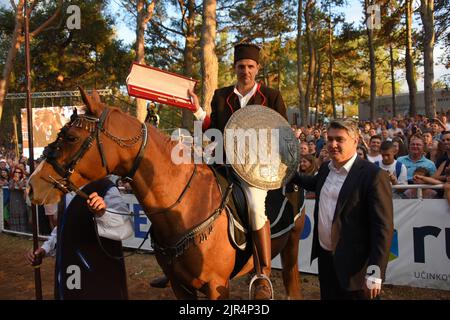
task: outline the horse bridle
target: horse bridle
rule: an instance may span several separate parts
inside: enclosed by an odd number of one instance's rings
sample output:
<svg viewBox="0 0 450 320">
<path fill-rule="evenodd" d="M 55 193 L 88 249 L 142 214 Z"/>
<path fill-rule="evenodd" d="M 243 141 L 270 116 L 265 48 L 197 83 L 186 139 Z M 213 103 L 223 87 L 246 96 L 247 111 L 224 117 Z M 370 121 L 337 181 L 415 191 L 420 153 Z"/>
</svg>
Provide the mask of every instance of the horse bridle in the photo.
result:
<svg viewBox="0 0 450 320">
<path fill-rule="evenodd" d="M 137 143 L 142 138 L 140 149 L 128 174 L 123 178 L 131 182 L 142 160 L 147 144 L 147 126 L 143 123 L 141 131 L 137 136 L 128 139 L 118 138 L 107 131 L 104 125 L 109 112 L 109 108 L 105 108 L 99 118 L 87 115 L 78 115 L 75 111 L 69 123 L 64 126 L 58 134 L 57 140 L 47 146 L 44 150 L 43 154 L 46 160 L 63 179 L 58 181 L 59 185 L 54 183 L 55 187 L 60 188 L 63 184 L 68 190 L 75 191 L 77 189 L 70 180 L 70 178 L 74 171 L 76 166 L 93 144 L 94 140 L 97 139 L 97 144 L 102 162 L 102 166 L 106 169 L 106 173 L 110 174 L 103 148 L 102 142 L 100 138 L 100 133 L 104 134 L 122 147 L 130 147 Z M 66 133 L 72 126 L 83 128 L 91 134 L 85 139 L 80 148 L 70 159 L 66 164 L 61 165 L 57 160 L 61 147 L 63 141 Z"/>
</svg>

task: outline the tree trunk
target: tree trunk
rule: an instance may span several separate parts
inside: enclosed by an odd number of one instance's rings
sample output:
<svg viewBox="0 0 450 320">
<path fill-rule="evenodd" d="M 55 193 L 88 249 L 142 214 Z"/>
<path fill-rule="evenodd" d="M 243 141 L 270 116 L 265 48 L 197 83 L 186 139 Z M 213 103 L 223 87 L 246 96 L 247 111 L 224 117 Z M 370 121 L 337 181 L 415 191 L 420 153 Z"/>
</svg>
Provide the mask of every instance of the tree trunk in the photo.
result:
<svg viewBox="0 0 450 320">
<path fill-rule="evenodd" d="M 145 0 L 137 0 L 136 4 L 137 8 L 136 43 L 136 56 L 135 61 L 140 64 L 145 64 L 145 39 L 144 37 L 148 22 L 149 22 L 152 17 L 155 4 L 155 0 L 150 4 Z M 142 99 L 136 99 L 136 116 L 139 121 L 144 122 L 147 114 L 146 104 L 146 100 Z"/>
<path fill-rule="evenodd" d="M 266 86 L 270 87 L 270 81 L 267 70 L 267 64 L 269 63 L 263 63 L 262 68 L 263 77 L 263 81 Z M 264 51 L 265 45 L 265 35 L 263 31 L 262 38 L 262 48 Z M 261 58 L 259 59 L 261 60 Z M 261 63 L 261 61 L 259 62 Z"/>
<path fill-rule="evenodd" d="M 3 108 L 9 85 L 10 76 L 13 69 L 14 62 L 18 51 L 24 39 L 22 35 L 22 31 L 24 19 L 23 16 L 24 0 L 19 0 L 15 8 L 15 26 L 11 41 L 11 46 L 8 52 L 3 71 L 2 76 L 0 79 L 0 121 L 2 120 Z M 30 39 L 37 36 L 55 21 L 60 15 L 63 3 L 63 0 L 58 0 L 58 5 L 53 15 L 37 27 L 34 31 L 30 32 Z M 30 14 L 37 2 L 34 2 L 27 10 Z"/>
<path fill-rule="evenodd" d="M 9 81 L 12 70 L 13 70 L 14 62 L 21 44 L 21 37 L 23 25 L 23 12 L 24 0 L 20 0 L 17 6 L 17 10 L 15 16 L 15 26 L 12 37 L 11 44 L 5 63 L 1 79 L 0 80 L 0 121 L 3 113 L 3 108 L 5 100 L 9 85 Z"/>
<path fill-rule="evenodd" d="M 420 14 L 423 26 L 424 61 L 424 97 L 426 116 L 429 118 L 434 118 L 436 111 L 436 105 L 434 91 L 434 60 L 433 53 L 435 40 L 434 21 L 434 0 L 421 0 Z"/>
<path fill-rule="evenodd" d="M 19 155 L 19 142 L 18 129 L 18 125 L 17 116 L 15 113 L 13 116 L 13 139 L 14 149 L 16 153 L 16 155 Z"/>
<path fill-rule="evenodd" d="M 417 112 L 416 105 L 416 92 L 417 92 L 415 67 L 413 63 L 412 52 L 412 0 L 406 0 L 406 11 L 405 15 L 406 25 L 406 51 L 405 58 L 406 78 L 409 90 L 409 116 L 411 117 L 416 116 Z"/>
<path fill-rule="evenodd" d="M 278 91 L 281 91 L 281 87 L 282 69 L 282 57 L 283 55 L 281 51 L 282 49 L 282 43 L 281 32 L 279 35 L 279 40 L 278 38 L 279 44 L 277 58 L 277 87 Z"/>
<path fill-rule="evenodd" d="M 307 123 L 309 123 L 309 108 L 311 103 L 311 99 L 313 88 L 314 77 L 315 65 L 315 53 L 313 39 L 311 32 L 312 22 L 311 16 L 312 14 L 312 10 L 315 4 L 315 0 L 308 0 L 305 10 L 306 35 L 309 55 L 308 74 L 307 86 L 305 96 L 305 116 L 307 120 Z"/>
<path fill-rule="evenodd" d="M 364 7 L 365 12 L 368 40 L 369 53 L 370 71 L 370 101 L 369 105 L 370 109 L 370 118 L 373 122 L 375 119 L 375 109 L 376 87 L 376 60 L 374 44 L 374 35 L 373 28 L 368 26 L 373 26 L 373 23 L 369 23 L 369 19 L 373 19 L 372 18 L 367 10 L 368 6 L 372 3 L 368 0 L 365 0 L 365 9 Z"/>
<path fill-rule="evenodd" d="M 316 107 L 315 116 L 315 121 L 316 125 L 318 123 L 319 113 L 319 108 L 321 101 L 322 82 L 321 65 L 321 59 L 320 54 L 318 49 L 316 48 L 317 61 L 316 90 L 316 94 L 315 109 Z"/>
<path fill-rule="evenodd" d="M 335 95 L 334 88 L 334 62 L 332 48 L 333 31 L 331 21 L 331 11 L 328 20 L 329 41 L 328 45 L 329 45 L 328 55 L 329 53 L 329 70 L 330 82 L 330 86 L 331 104 L 333 113 L 333 117 L 335 120 L 337 116 L 336 109 Z"/>
<path fill-rule="evenodd" d="M 391 72 L 391 80 L 392 100 L 392 115 L 393 117 L 397 116 L 397 104 L 395 100 L 395 87 L 394 60 L 394 48 L 392 48 L 392 43 L 390 43 L 389 46 L 389 53 Z"/>
<path fill-rule="evenodd" d="M 394 59 L 392 43 L 389 44 L 390 62 L 391 81 L 392 103 L 392 114 L 394 118 L 396 115 L 396 93 L 395 84 L 394 65 Z"/>
<path fill-rule="evenodd" d="M 300 117 L 300 124 L 302 125 L 306 124 L 306 119 L 304 109 L 304 105 L 303 79 L 303 66 L 302 43 L 302 27 L 303 5 L 303 1 L 299 0 L 298 3 L 297 30 L 298 28 L 297 37 L 297 85 L 299 97 L 299 102 L 298 106 Z"/>
<path fill-rule="evenodd" d="M 215 43 L 217 22 L 216 17 L 217 0 L 203 0 L 203 20 L 201 40 L 202 56 L 201 64 L 202 68 L 202 99 L 205 110 L 209 115 L 211 112 L 211 102 L 214 92 L 218 85 L 218 60 L 215 51 Z"/>
<path fill-rule="evenodd" d="M 194 24 L 195 22 L 195 0 L 188 0 L 187 5 L 188 15 L 186 25 L 186 32 L 184 54 L 184 75 L 189 77 L 193 77 L 194 58 L 195 36 Z M 193 115 L 191 111 L 186 109 L 182 109 L 182 127 L 188 129 L 192 127 L 193 119 Z"/>
</svg>

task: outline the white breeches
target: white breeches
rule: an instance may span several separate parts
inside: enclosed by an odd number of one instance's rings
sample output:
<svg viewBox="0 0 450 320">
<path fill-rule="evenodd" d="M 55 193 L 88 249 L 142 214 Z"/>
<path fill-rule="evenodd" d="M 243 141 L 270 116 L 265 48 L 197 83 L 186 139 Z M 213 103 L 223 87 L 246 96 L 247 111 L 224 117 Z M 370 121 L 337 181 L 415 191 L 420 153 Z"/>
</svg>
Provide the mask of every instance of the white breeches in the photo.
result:
<svg viewBox="0 0 450 320">
<path fill-rule="evenodd" d="M 240 178 L 242 186 L 246 196 L 247 200 L 248 211 L 249 217 L 249 223 L 252 231 L 256 231 L 262 228 L 265 224 L 267 220 L 266 212 L 265 207 L 265 201 L 268 191 L 251 186 Z"/>
</svg>

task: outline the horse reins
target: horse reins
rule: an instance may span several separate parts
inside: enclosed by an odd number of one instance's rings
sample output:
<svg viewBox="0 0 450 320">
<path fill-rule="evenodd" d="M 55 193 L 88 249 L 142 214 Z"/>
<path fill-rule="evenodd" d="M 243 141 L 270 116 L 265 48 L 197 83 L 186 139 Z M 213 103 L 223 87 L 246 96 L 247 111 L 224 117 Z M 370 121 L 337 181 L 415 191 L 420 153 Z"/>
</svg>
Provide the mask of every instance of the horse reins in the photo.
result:
<svg viewBox="0 0 450 320">
<path fill-rule="evenodd" d="M 130 147 L 137 143 L 142 138 L 143 140 L 139 151 L 129 172 L 123 178 L 131 182 L 142 160 L 148 141 L 148 134 L 147 126 L 143 123 L 141 131 L 137 136 L 127 139 L 119 138 L 113 135 L 105 129 L 104 124 L 109 112 L 109 108 L 105 108 L 99 118 L 97 118 L 85 115 L 79 116 L 75 113 L 67 126 L 61 130 L 56 141 L 44 149 L 44 155 L 46 160 L 62 178 L 62 181 L 70 186 L 70 177 L 75 170 L 75 167 L 93 144 L 94 140 L 97 139 L 97 143 L 102 163 L 107 175 L 110 174 L 103 148 L 103 144 L 100 138 L 100 131 L 108 137 L 122 147 Z M 72 156 L 67 165 L 61 165 L 56 161 L 57 157 L 57 153 L 60 149 L 60 144 L 68 128 L 72 126 L 83 128 L 83 122 L 87 122 L 84 129 L 91 133 L 85 140 L 79 150 Z"/>
<path fill-rule="evenodd" d="M 62 178 L 61 181 L 49 176 L 52 181 L 53 186 L 65 193 L 72 191 L 82 198 L 88 200 L 89 196 L 71 182 L 70 177 L 75 170 L 75 167 L 93 144 L 94 140 L 97 139 L 98 148 L 102 162 L 102 166 L 106 168 L 106 173 L 110 174 L 103 149 L 103 145 L 100 139 L 100 131 L 122 147 L 128 147 L 132 146 L 142 138 L 143 140 L 137 155 L 131 169 L 123 179 L 131 182 L 142 160 L 148 141 L 148 132 L 146 124 L 142 124 L 142 129 L 139 135 L 128 139 L 122 139 L 113 135 L 105 129 L 104 124 L 109 112 L 109 108 L 105 108 L 99 118 L 92 117 L 87 115 L 79 116 L 75 111 L 71 120 L 67 126 L 61 130 L 56 141 L 45 148 L 44 153 L 46 160 Z M 90 134 L 85 140 L 80 148 L 71 158 L 67 165 L 61 165 L 56 161 L 58 152 L 60 149 L 60 144 L 68 128 L 72 126 L 83 128 L 83 119 L 87 123 L 84 127 Z M 148 238 L 150 231 L 149 229 L 142 242 L 135 252 L 129 255 L 119 257 L 110 255 L 102 245 L 98 231 L 98 227 L 94 215 L 92 215 L 95 227 L 95 231 L 98 243 L 101 249 L 108 257 L 119 260 L 136 253 L 143 245 Z M 110 211 L 106 209 L 106 211 L 114 214 L 125 215 L 131 214 L 122 214 Z"/>
<path fill-rule="evenodd" d="M 81 147 L 70 160 L 67 165 L 62 166 L 56 161 L 57 157 L 52 149 L 59 151 L 59 145 L 65 133 L 64 129 L 61 131 L 56 142 L 45 149 L 44 154 L 46 160 L 63 179 L 57 181 L 54 177 L 49 176 L 54 187 L 65 193 L 72 191 L 84 199 L 88 200 L 89 196 L 70 181 L 70 177 L 75 170 L 75 167 L 92 145 L 95 139 L 97 139 L 98 148 L 102 161 L 102 166 L 106 168 L 107 175 L 109 172 L 106 159 L 104 154 L 103 147 L 99 134 L 101 132 L 116 143 L 121 147 L 128 147 L 132 146 L 142 138 L 143 140 L 137 155 L 131 169 L 123 179 L 129 181 L 133 181 L 133 177 L 139 167 L 144 155 L 148 140 L 148 132 L 146 124 L 142 124 L 142 129 L 140 135 L 127 139 L 122 139 L 115 136 L 108 132 L 104 126 L 105 121 L 109 112 L 109 108 L 105 108 L 99 118 L 92 117 L 84 115 L 79 117 L 76 112 L 67 127 L 74 126 L 83 128 L 83 120 L 88 122 L 84 127 L 90 134 L 83 143 Z M 193 171 L 183 190 L 177 199 L 173 204 L 166 208 L 147 213 L 146 216 L 164 213 L 176 207 L 183 199 L 197 171 L 197 166 L 195 163 Z M 114 259 L 122 259 L 135 253 L 140 250 L 150 234 L 151 229 L 148 230 L 142 242 L 135 252 L 126 256 L 118 257 L 110 255 L 103 247 L 99 238 L 97 224 L 94 216 L 93 216 L 98 243 L 107 256 Z M 106 210 L 112 214 L 134 216 L 131 214 L 122 214 Z"/>
</svg>

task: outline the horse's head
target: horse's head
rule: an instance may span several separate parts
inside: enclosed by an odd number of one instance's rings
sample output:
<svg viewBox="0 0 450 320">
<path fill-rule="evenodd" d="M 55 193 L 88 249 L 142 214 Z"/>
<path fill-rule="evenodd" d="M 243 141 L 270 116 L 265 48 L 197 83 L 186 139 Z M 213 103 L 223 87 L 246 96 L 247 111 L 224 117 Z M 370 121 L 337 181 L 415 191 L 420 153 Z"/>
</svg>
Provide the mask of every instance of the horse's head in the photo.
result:
<svg viewBox="0 0 450 320">
<path fill-rule="evenodd" d="M 139 127 L 139 122 L 134 118 L 127 116 L 116 109 L 112 109 L 101 103 L 99 96 L 94 92 L 94 96 L 88 96 L 84 90 L 80 88 L 82 99 L 86 106 L 86 114 L 79 115 L 74 113 L 69 122 L 60 131 L 55 141 L 47 146 L 44 151 L 44 160 L 39 165 L 29 179 L 31 201 L 37 204 L 54 203 L 59 201 L 63 193 L 68 191 L 62 188 L 71 184 L 80 187 L 91 181 L 97 180 L 113 172 L 117 167 L 120 160 L 120 139 L 115 134 L 119 135 L 124 134 L 124 127 Z M 123 127 L 111 124 L 114 134 L 106 129 L 106 122 L 112 122 L 109 116 L 114 113 L 118 121 L 122 121 Z M 141 140 L 143 133 L 133 139 L 135 143 Z"/>
</svg>

